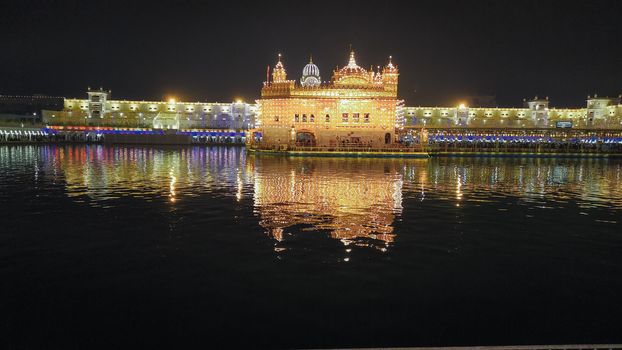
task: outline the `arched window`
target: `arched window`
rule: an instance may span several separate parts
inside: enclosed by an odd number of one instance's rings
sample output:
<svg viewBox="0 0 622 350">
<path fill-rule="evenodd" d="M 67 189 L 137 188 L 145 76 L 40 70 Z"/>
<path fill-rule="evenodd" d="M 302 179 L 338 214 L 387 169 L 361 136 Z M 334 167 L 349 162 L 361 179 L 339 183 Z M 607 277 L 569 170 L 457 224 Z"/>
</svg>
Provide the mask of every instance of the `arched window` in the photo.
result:
<svg viewBox="0 0 622 350">
<path fill-rule="evenodd" d="M 295 120 L 295 122 L 299 122 L 299 115 L 297 114 L 295 114 L 294 122 Z"/>
<path fill-rule="evenodd" d="M 306 124 L 307 120 L 307 115 L 305 114 L 303 114 L 302 118 L 302 122 L 305 122 Z"/>
<path fill-rule="evenodd" d="M 315 120 L 314 121 L 315 118 L 313 114 L 312 113 L 310 117 L 310 121 L 312 124 Z"/>
<path fill-rule="evenodd" d="M 325 118 L 325 122 L 330 122 L 330 115 L 328 114 L 326 114 Z"/>
</svg>

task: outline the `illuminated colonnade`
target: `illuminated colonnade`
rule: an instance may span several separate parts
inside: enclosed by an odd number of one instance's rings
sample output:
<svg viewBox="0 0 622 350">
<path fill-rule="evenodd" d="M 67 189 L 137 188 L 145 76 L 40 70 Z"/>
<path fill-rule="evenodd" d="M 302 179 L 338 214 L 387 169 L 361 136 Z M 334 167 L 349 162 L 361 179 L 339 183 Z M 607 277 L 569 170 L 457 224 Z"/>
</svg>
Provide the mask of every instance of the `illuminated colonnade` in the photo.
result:
<svg viewBox="0 0 622 350">
<path fill-rule="evenodd" d="M 482 107 L 471 107 L 463 105 L 454 107 L 404 107 L 405 127 L 423 127 L 446 128 L 460 127 L 481 128 L 553 128 L 562 127 L 616 129 L 622 129 L 622 105 L 619 98 L 600 98 L 596 96 L 588 96 L 585 108 L 549 108 L 549 100 L 535 98 L 524 103 L 524 108 Z"/>
<path fill-rule="evenodd" d="M 43 121 L 49 125 L 98 126 L 109 126 L 166 129 L 225 129 L 244 130 L 254 127 L 257 106 L 240 100 L 230 103 L 184 102 L 173 99 L 166 101 L 148 101 L 110 100 L 110 91 L 98 90 L 88 90 L 88 99 L 65 99 L 63 111 L 43 111 Z"/>
</svg>

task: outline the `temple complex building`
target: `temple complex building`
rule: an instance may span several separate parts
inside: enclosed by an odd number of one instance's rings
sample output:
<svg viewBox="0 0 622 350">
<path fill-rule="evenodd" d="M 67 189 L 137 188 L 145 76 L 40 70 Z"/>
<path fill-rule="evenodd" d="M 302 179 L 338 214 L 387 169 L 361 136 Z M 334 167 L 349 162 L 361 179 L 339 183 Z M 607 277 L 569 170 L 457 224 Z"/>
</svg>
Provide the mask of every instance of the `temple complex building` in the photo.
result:
<svg viewBox="0 0 622 350">
<path fill-rule="evenodd" d="M 523 107 L 497 107 L 494 96 L 465 97 L 464 103 L 459 103 L 455 106 L 405 106 L 398 94 L 398 68 L 390 58 L 384 66 L 368 70 L 360 67 L 352 50 L 346 65 L 332 71 L 330 82 L 323 81 L 320 68 L 311 58 L 303 68 L 300 77 L 290 78 L 280 54 L 275 65 L 261 88 L 261 97 L 254 103 L 235 101 L 226 103 L 210 102 L 185 102 L 172 99 L 165 101 L 113 100 L 110 91 L 102 89 L 88 89 L 86 98 L 53 98 L 54 104 L 37 107 L 42 112 L 31 111 L 33 102 L 47 99 L 2 96 L 2 102 L 14 110 L 27 111 L 35 120 L 41 114 L 43 123 L 50 126 L 72 126 L 185 130 L 217 129 L 243 132 L 247 130 L 245 140 L 253 147 L 275 149 L 298 147 L 350 147 L 391 148 L 404 139 L 410 130 L 435 129 L 549 129 L 566 128 L 592 130 L 622 130 L 622 110 L 621 97 L 588 96 L 582 108 L 557 108 L 552 106 L 548 97 L 523 100 Z"/>
<path fill-rule="evenodd" d="M 604 129 L 622 129 L 622 107 L 619 96 L 615 98 L 594 96 L 587 96 L 586 108 L 553 108 L 549 106 L 549 99 L 535 97 L 530 100 L 525 100 L 523 108 L 485 107 L 470 107 L 465 104 L 452 107 L 404 107 L 405 126 L 415 128 L 427 127 L 428 128 L 538 128 L 542 129 L 555 128 Z"/>
<path fill-rule="evenodd" d="M 208 102 L 184 102 L 173 99 L 166 101 L 151 101 L 115 100 L 111 99 L 111 92 L 100 88 L 87 90 L 88 99 L 76 99 L 68 98 L 64 99 L 64 108 L 60 111 L 49 110 L 43 111 L 43 121 L 50 125 L 66 125 L 103 126 L 163 129 L 231 129 L 244 130 L 254 127 L 257 105 L 238 101 L 228 103 Z"/>
</svg>

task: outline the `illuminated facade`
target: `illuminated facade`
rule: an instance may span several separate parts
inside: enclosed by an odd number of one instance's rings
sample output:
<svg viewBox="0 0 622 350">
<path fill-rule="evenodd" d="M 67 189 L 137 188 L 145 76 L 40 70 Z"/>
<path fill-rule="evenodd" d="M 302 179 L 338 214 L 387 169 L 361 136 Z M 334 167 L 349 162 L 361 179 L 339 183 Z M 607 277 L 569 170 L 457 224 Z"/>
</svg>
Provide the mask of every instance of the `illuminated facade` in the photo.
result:
<svg viewBox="0 0 622 350">
<path fill-rule="evenodd" d="M 280 55 L 278 61 L 261 90 L 261 98 L 254 104 L 237 101 L 232 103 L 163 101 L 112 100 L 110 92 L 102 89 L 88 89 L 88 99 L 64 99 L 62 110 L 42 110 L 43 122 L 49 125 L 171 129 L 218 129 L 251 130 L 252 137 L 247 140 L 254 146 L 272 148 L 303 146 L 341 147 L 362 146 L 383 148 L 391 145 L 401 138 L 405 129 L 438 128 L 483 128 L 512 129 L 529 128 L 622 129 L 622 96 L 612 97 L 587 96 L 585 108 L 551 108 L 548 97 L 525 100 L 522 108 L 495 107 L 493 102 L 484 103 L 487 107 L 470 106 L 466 104 L 448 107 L 438 106 L 405 107 L 398 97 L 398 68 L 390 60 L 383 69 L 367 70 L 357 64 L 354 52 L 351 52 L 346 67 L 334 69 L 330 82 L 322 82 L 320 68 L 310 59 L 303 69 L 300 79 L 289 79 Z M 19 104 L 30 103 L 20 98 Z M 57 98 L 59 105 L 62 98 Z"/>
<path fill-rule="evenodd" d="M 256 137 L 248 139 L 257 145 L 269 148 L 299 146 L 343 146 L 362 145 L 372 147 L 379 147 L 393 144 L 396 140 L 396 128 L 402 125 L 401 113 L 402 103 L 397 97 L 398 69 L 390 60 L 381 72 L 368 71 L 357 65 L 354 52 L 350 52 L 349 63 L 344 67 L 333 71 L 332 80 L 328 83 L 321 83 L 319 69 L 312 61 L 305 67 L 299 84 L 294 80 L 288 80 L 285 67 L 280 57 L 272 73 L 272 79 L 265 82 L 261 92 L 261 98 L 258 102 L 258 110 L 257 128 L 253 131 Z"/>
<path fill-rule="evenodd" d="M 531 100 L 525 100 L 523 108 L 504 108 L 500 107 L 480 108 L 475 108 L 464 105 L 453 107 L 404 107 L 405 126 L 409 127 L 450 128 L 460 127 L 479 128 L 547 128 L 568 127 L 586 129 L 622 129 L 622 109 L 621 98 L 599 97 L 595 95 L 587 97 L 585 108 L 549 108 L 549 98 L 535 98 Z"/>
<path fill-rule="evenodd" d="M 199 128 L 222 129 L 248 129 L 254 127 L 257 105 L 238 101 L 231 103 L 183 102 L 172 99 L 168 101 L 142 101 L 112 100 L 110 91 L 106 91 L 100 88 L 95 90 L 88 89 L 88 99 L 65 99 L 63 111 L 43 111 L 43 121 L 50 125 L 68 125 L 137 127 L 159 129 L 188 129 Z"/>
</svg>

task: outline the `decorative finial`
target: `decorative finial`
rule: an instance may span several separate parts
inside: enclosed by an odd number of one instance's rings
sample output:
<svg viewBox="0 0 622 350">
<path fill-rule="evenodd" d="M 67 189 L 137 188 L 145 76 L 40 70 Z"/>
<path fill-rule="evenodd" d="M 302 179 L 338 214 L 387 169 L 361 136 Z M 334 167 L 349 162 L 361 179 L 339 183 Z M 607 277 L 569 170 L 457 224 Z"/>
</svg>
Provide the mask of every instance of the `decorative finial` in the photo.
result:
<svg viewBox="0 0 622 350">
<path fill-rule="evenodd" d="M 349 60 L 348 67 L 353 68 L 357 66 L 356 63 L 355 58 L 354 51 L 351 51 Z"/>
<path fill-rule="evenodd" d="M 309 63 L 312 64 L 313 63 L 312 58 L 312 54 L 310 54 L 310 56 Z"/>
<path fill-rule="evenodd" d="M 393 63 L 392 62 L 392 55 L 390 55 L 389 58 L 389 64 Z"/>
</svg>

